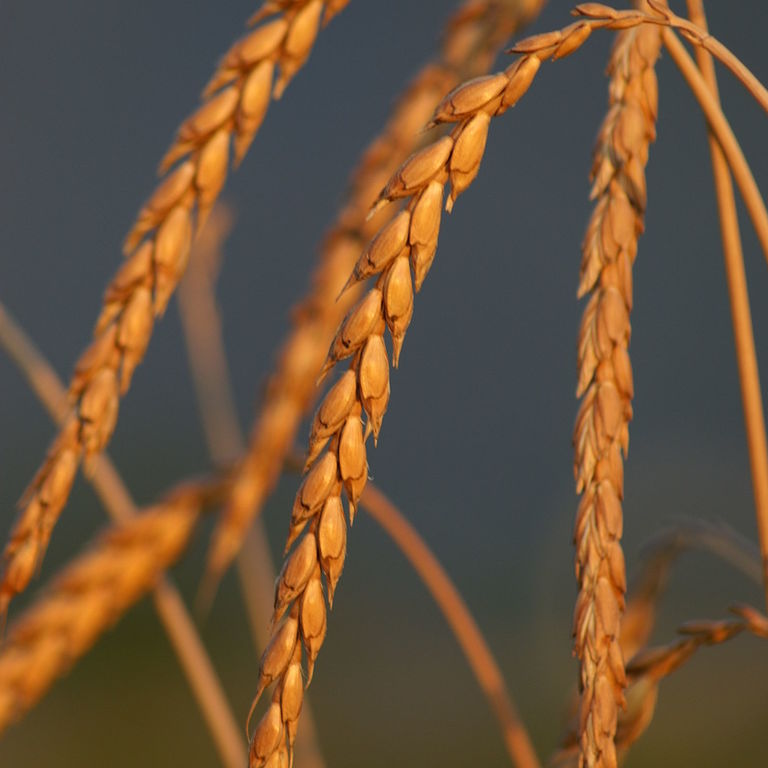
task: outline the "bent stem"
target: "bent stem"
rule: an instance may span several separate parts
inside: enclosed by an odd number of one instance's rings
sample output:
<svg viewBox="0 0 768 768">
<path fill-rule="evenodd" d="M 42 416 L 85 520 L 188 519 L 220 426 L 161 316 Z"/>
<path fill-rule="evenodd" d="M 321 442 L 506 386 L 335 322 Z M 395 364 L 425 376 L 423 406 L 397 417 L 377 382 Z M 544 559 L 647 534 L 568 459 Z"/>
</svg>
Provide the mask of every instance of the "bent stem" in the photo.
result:
<svg viewBox="0 0 768 768">
<path fill-rule="evenodd" d="M 724 154 L 725 146 L 719 133 L 714 136 L 714 126 L 709 113 L 704 110 L 710 125 L 709 139 L 719 214 L 736 352 L 745 422 L 758 529 L 763 565 L 763 577 L 766 605 L 768 607 L 768 446 L 749 300 L 735 200 L 729 172 Z M 702 74 L 693 79 L 691 69 L 695 67 L 680 42 L 668 29 L 664 31 L 664 41 L 672 57 L 702 104 L 699 94 L 707 96 L 706 102 L 719 110 L 719 101 L 713 62 L 706 50 L 697 49 L 697 56 Z M 689 0 L 690 6 L 699 11 L 698 16 L 706 24 L 701 3 L 696 0 Z"/>
<path fill-rule="evenodd" d="M 409 522 L 388 498 L 369 481 L 361 496 L 360 503 L 392 539 L 422 580 L 446 619 L 463 651 L 465 656 L 499 723 L 510 758 L 518 768 L 537 768 L 540 764 L 530 739 L 505 684 L 501 671 L 478 626 L 457 589 L 429 547 Z"/>
<path fill-rule="evenodd" d="M 162 578 L 154 588 L 153 599 L 156 611 L 179 661 L 210 731 L 222 762 L 228 768 L 241 768 L 246 764 L 247 758 L 240 731 L 213 666 L 178 591 L 168 578 Z M 66 417 L 69 405 L 66 390 L 51 366 L 0 303 L 0 343 L 28 381 L 32 389 L 56 423 L 60 423 Z M 138 510 L 114 465 L 104 453 L 91 458 L 86 477 L 112 519 L 119 522 L 131 519 L 138 514 Z"/>
<path fill-rule="evenodd" d="M 221 318 L 215 295 L 214 285 L 223 255 L 221 246 L 232 228 L 233 214 L 225 205 L 219 204 L 214 208 L 192 251 L 186 274 L 179 287 L 179 311 L 200 414 L 211 458 L 218 464 L 226 464 L 243 455 L 245 444 L 236 413 L 223 337 Z M 276 575 L 263 521 L 258 517 L 250 527 L 236 561 L 240 585 L 254 643 L 258 655 L 265 649 L 269 640 L 269 621 L 273 608 L 273 591 Z M 298 732 L 296 748 L 298 764 L 304 768 L 324 768 L 325 764 L 319 744 L 315 722 L 309 701 L 305 699 L 302 708 L 302 720 L 305 727 Z M 205 605 L 211 602 L 204 597 L 200 602 Z"/>
</svg>

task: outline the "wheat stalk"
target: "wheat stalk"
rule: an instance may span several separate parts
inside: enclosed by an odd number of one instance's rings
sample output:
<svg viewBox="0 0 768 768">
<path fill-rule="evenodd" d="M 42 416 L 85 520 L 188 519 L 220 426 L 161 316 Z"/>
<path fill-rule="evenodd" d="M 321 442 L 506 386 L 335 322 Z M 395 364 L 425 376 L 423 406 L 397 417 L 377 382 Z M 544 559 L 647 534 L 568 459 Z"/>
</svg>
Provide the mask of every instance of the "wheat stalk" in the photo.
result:
<svg viewBox="0 0 768 768">
<path fill-rule="evenodd" d="M 625 28 L 642 24 L 658 25 L 676 30 L 692 44 L 703 49 L 715 57 L 731 71 L 734 75 L 747 89 L 763 109 L 768 113 L 768 91 L 751 71 L 728 48 L 702 28 L 688 20 L 680 17 L 668 8 L 665 2 L 658 0 L 644 0 L 658 15 L 649 14 L 641 10 L 618 11 L 608 6 L 597 3 L 586 3 L 578 5 L 574 11 L 575 15 L 592 19 L 606 21 L 614 28 Z"/>
<path fill-rule="evenodd" d="M 38 701 L 54 681 L 91 647 L 95 640 L 135 602 L 156 584 L 160 576 L 183 552 L 203 506 L 209 505 L 221 497 L 222 485 L 217 481 L 213 486 L 209 483 L 188 483 L 174 490 L 163 500 L 132 519 L 115 524 L 100 537 L 91 549 L 76 559 L 55 578 L 47 591 L 10 626 L 0 654 L 0 730 L 18 718 Z"/>
<path fill-rule="evenodd" d="M 383 211 L 374 221 L 365 218 L 383 184 L 402 161 L 426 138 L 420 131 L 442 96 L 462 79 L 486 71 L 504 40 L 539 11 L 543 0 L 468 0 L 447 24 L 440 57 L 424 67 L 400 99 L 381 135 L 367 149 L 352 177 L 346 203 L 324 241 L 310 291 L 294 312 L 294 325 L 280 352 L 276 369 L 270 380 L 251 434 L 248 451 L 236 475 L 231 498 L 215 530 L 208 556 L 207 571 L 202 590 L 203 603 L 209 603 L 220 577 L 242 545 L 243 536 L 275 484 L 285 458 L 293 444 L 301 420 L 316 396 L 316 380 L 323 364 L 326 351 L 341 320 L 360 294 L 359 286 L 335 301 L 366 241 L 392 216 L 393 211 Z"/>
<path fill-rule="evenodd" d="M 80 459 L 98 454 L 108 443 L 116 423 L 120 396 L 127 391 L 134 371 L 146 352 L 155 318 L 161 316 L 186 266 L 194 223 L 198 230 L 226 181 L 231 143 L 236 161 L 242 159 L 263 120 L 272 95 L 279 96 L 310 53 L 324 9 L 328 18 L 345 4 L 336 2 L 327 7 L 324 0 L 288 0 L 267 5 L 256 18 L 277 13 L 275 18 L 262 25 L 234 45 L 224 57 L 207 88 L 203 105 L 181 125 L 175 140 L 160 166 L 163 173 L 179 161 L 144 205 L 123 246 L 127 257 L 105 292 L 103 309 L 95 327 L 93 342 L 80 357 L 70 384 L 71 413 L 22 500 L 23 508 L 6 545 L 0 582 L 0 612 L 5 612 L 12 596 L 24 590 L 41 562 L 53 528 L 67 500 Z"/>
<path fill-rule="evenodd" d="M 541 764 L 506 686 L 499 666 L 464 600 L 436 557 L 407 519 L 381 491 L 369 482 L 361 495 L 360 504 L 389 535 L 415 570 L 439 607 L 463 651 L 468 663 L 498 722 L 512 763 L 519 768 L 537 768 Z"/>
<path fill-rule="evenodd" d="M 715 130 L 710 119 L 709 139 L 730 302 L 738 367 L 759 536 L 763 558 L 763 577 L 766 605 L 768 605 L 768 443 L 749 299 L 733 185 L 728 169 L 728 157 L 734 151 L 730 144 L 715 136 Z M 704 103 L 719 110 L 717 82 L 712 57 L 707 49 L 699 47 L 696 51 L 701 77 L 692 82 L 695 69 L 678 42 L 665 32 L 665 43 L 698 97 L 705 97 L 707 88 L 711 97 Z M 698 26 L 706 33 L 707 25 L 702 3 L 689 0 L 690 15 L 698 22 Z M 750 197 L 760 199 L 759 190 Z M 712 116 L 720 123 L 719 116 Z"/>
</svg>

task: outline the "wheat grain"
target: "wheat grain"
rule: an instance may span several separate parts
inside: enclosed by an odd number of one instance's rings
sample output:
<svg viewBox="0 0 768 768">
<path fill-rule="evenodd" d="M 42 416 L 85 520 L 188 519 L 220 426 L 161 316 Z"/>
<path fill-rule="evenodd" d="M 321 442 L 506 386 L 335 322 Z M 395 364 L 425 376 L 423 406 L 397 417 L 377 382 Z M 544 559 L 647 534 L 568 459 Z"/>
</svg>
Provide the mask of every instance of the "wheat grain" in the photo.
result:
<svg viewBox="0 0 768 768">
<path fill-rule="evenodd" d="M 399 101 L 383 131 L 364 154 L 352 178 L 345 206 L 324 242 L 311 290 L 294 312 L 294 326 L 284 345 L 252 431 L 249 448 L 235 479 L 233 493 L 212 538 L 203 590 L 208 601 L 219 579 L 240 548 L 245 532 L 272 490 L 302 419 L 316 396 L 316 381 L 335 330 L 362 290 L 359 285 L 335 301 L 365 243 L 392 214 L 384 210 L 374 221 L 365 218 L 380 189 L 399 164 L 426 138 L 419 132 L 442 96 L 464 78 L 487 70 L 497 51 L 511 33 L 540 10 L 542 0 L 468 0 L 447 24 L 440 57 L 421 71 Z"/>
<path fill-rule="evenodd" d="M 120 398 L 127 390 L 135 368 L 143 358 L 156 318 L 162 314 L 186 266 L 194 226 L 200 228 L 227 178 L 231 142 L 236 161 L 240 162 L 266 114 L 271 95 L 279 96 L 310 53 L 326 3 L 322 0 L 287 0 L 266 10 L 278 15 L 237 42 L 223 59 L 207 88 L 204 104 L 180 126 L 175 142 L 160 165 L 163 172 L 179 161 L 143 207 L 125 242 L 126 260 L 106 290 L 103 309 L 95 327 L 94 340 L 79 359 L 70 385 L 71 413 L 49 451 L 45 461 L 24 496 L 22 510 L 6 545 L 0 587 L 0 612 L 5 612 L 12 596 L 25 588 L 40 564 L 54 526 L 66 502 L 81 456 L 90 457 L 106 447 L 116 423 Z M 344 5 L 336 2 L 327 10 L 333 14 Z"/>
<path fill-rule="evenodd" d="M 140 516 L 115 524 L 104 533 L 88 551 L 76 559 L 57 576 L 45 593 L 11 625 L 0 653 L 0 731 L 34 705 L 56 679 L 65 673 L 128 608 L 155 585 L 162 574 L 184 551 L 202 508 L 221 497 L 221 482 L 213 484 L 189 483 L 176 489 L 162 501 L 142 512 Z"/>
<path fill-rule="evenodd" d="M 601 128 L 594 157 L 592 196 L 597 202 L 584 239 L 579 295 L 591 294 L 580 325 L 577 393 L 582 400 L 574 431 L 576 486 L 582 497 L 575 522 L 576 572 L 580 589 L 574 616 L 575 651 L 581 663 L 580 764 L 591 766 L 616 766 L 614 740 L 618 711 L 624 704 L 623 691 L 626 684 L 623 659 L 619 642 L 619 629 L 626 585 L 624 559 L 621 547 L 623 482 L 622 454 L 628 452 L 628 425 L 632 415 L 633 382 L 628 350 L 630 334 L 629 314 L 632 306 L 632 268 L 643 223 L 646 200 L 644 168 L 647 161 L 649 143 L 654 139 L 658 89 L 653 68 L 660 51 L 661 37 L 658 31 L 648 27 L 620 32 L 610 60 L 610 109 Z"/>
</svg>

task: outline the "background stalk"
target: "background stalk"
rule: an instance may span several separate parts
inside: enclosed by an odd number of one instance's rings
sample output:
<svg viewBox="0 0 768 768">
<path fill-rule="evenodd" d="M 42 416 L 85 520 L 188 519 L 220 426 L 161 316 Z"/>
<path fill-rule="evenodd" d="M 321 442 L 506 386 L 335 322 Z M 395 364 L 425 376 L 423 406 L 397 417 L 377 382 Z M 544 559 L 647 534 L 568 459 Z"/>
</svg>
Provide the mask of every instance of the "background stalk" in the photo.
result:
<svg viewBox="0 0 768 768">
<path fill-rule="evenodd" d="M 155 609 L 197 701 L 210 732 L 223 765 L 229 768 L 243 768 L 247 759 L 241 734 L 213 665 L 177 590 L 168 577 L 163 577 L 152 592 Z M 60 423 L 66 417 L 69 406 L 66 390 L 54 371 L 23 331 L 0 303 L 0 342 L 28 380 L 31 387 L 55 422 Z M 114 465 L 105 453 L 92 457 L 86 478 L 93 487 L 110 517 L 117 522 L 129 520 L 138 515 L 138 509 Z"/>
<path fill-rule="evenodd" d="M 766 439 L 765 421 L 747 286 L 736 206 L 730 174 L 721 143 L 713 132 L 710 120 L 709 141 L 712 161 L 732 319 L 735 345 L 746 431 L 759 537 L 762 556 L 765 597 L 768 606 L 768 445 Z M 696 57 L 711 100 L 719 109 L 719 102 L 716 78 L 711 55 L 701 47 L 696 47 Z M 690 59 L 681 58 L 682 45 L 668 29 L 664 31 L 664 41 L 671 55 L 684 74 L 690 70 Z M 706 29 L 706 20 L 701 0 L 688 0 L 692 17 L 699 26 Z"/>
</svg>

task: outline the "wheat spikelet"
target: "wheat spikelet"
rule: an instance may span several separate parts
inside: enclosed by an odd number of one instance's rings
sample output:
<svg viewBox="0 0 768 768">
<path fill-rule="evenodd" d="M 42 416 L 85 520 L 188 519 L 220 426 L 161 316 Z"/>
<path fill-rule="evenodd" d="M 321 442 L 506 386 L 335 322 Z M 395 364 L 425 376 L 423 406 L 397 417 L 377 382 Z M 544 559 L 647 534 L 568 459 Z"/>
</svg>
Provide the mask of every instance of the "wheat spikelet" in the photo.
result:
<svg viewBox="0 0 768 768">
<path fill-rule="evenodd" d="M 161 575 L 184 551 L 202 508 L 221 496 L 221 485 L 188 483 L 174 490 L 164 500 L 142 512 L 140 516 L 115 524 L 104 533 L 89 550 L 76 559 L 57 576 L 43 595 L 12 624 L 0 652 L 0 732 L 32 707 L 45 693 L 55 680 L 66 672 L 127 609 L 154 586 Z"/>
<path fill-rule="evenodd" d="M 109 441 L 117 419 L 120 396 L 127 391 L 134 370 L 143 357 L 151 335 L 155 318 L 162 314 L 187 264 L 193 227 L 200 228 L 226 180 L 231 143 L 236 161 L 242 159 L 264 117 L 272 96 L 278 97 L 310 53 L 324 9 L 331 15 L 344 5 L 336 2 L 326 8 L 325 0 L 289 0 L 270 4 L 262 15 L 278 14 L 239 41 L 226 53 L 206 91 L 204 104 L 180 126 L 176 139 L 160 166 L 163 172 L 178 163 L 160 184 L 140 212 L 124 244 L 127 258 L 106 290 L 102 312 L 95 327 L 94 340 L 79 359 L 70 386 L 71 414 L 51 447 L 47 457 L 22 500 L 23 508 L 4 551 L 4 563 L 0 585 L 0 611 L 5 611 L 12 596 L 23 590 L 40 564 L 55 523 L 66 502 L 81 457 L 99 453 Z"/>
<path fill-rule="evenodd" d="M 209 552 L 204 594 L 208 601 L 217 582 L 240 548 L 245 532 L 274 486 L 288 451 L 294 442 L 299 423 L 315 397 L 317 379 L 333 334 L 361 291 L 360 285 L 346 292 L 337 303 L 336 299 L 365 243 L 393 213 L 385 210 L 374 220 L 365 220 L 371 205 L 388 177 L 425 137 L 419 133 L 442 96 L 464 78 L 487 70 L 504 40 L 542 6 L 542 0 L 468 0 L 447 25 L 440 57 L 420 72 L 398 102 L 384 130 L 364 154 L 352 178 L 346 204 L 324 242 L 310 292 L 294 311 L 294 326 L 283 347 L 252 431 L 248 452 L 234 479 L 232 496 L 216 528 Z"/>
<path fill-rule="evenodd" d="M 643 223 L 646 200 L 644 168 L 655 131 L 657 84 L 653 67 L 660 51 L 660 33 L 649 27 L 620 32 L 610 60 L 610 110 L 600 130 L 594 159 L 592 196 L 597 202 L 584 239 L 579 296 L 591 293 L 581 324 L 578 349 L 579 377 L 577 392 L 582 400 L 574 432 L 576 486 L 582 496 L 575 524 L 576 572 L 580 588 L 574 616 L 575 651 L 581 663 L 580 766 L 616 766 L 614 740 L 618 711 L 624 704 L 625 671 L 619 640 L 620 617 L 623 610 L 626 575 L 621 545 L 623 481 L 622 455 L 628 451 L 628 425 L 632 415 L 632 372 L 627 350 L 630 336 L 629 314 L 632 306 L 632 268 Z"/>
</svg>

